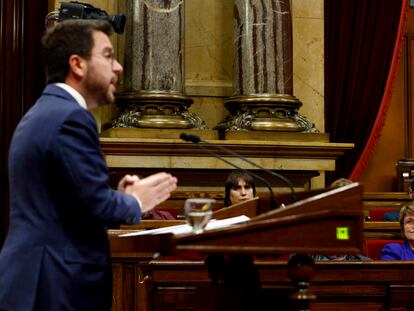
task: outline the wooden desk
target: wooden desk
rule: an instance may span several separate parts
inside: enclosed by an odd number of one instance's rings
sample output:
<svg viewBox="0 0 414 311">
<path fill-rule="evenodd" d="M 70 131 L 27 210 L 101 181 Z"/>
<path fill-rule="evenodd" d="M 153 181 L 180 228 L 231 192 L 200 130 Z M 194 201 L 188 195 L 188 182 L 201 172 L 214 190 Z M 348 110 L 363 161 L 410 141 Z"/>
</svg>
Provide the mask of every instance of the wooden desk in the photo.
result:
<svg viewBox="0 0 414 311">
<path fill-rule="evenodd" d="M 254 215 L 249 222 L 233 226 L 205 232 L 197 235 L 191 234 L 176 235 L 166 234 L 125 237 L 112 237 L 111 244 L 113 255 L 118 254 L 118 260 L 126 253 L 133 253 L 139 262 L 138 273 L 141 286 L 137 295 L 141 297 L 147 297 L 153 286 L 148 287 L 144 284 L 153 280 L 151 264 L 155 261 L 139 259 L 139 252 L 147 252 L 177 255 L 181 255 L 185 252 L 195 252 L 207 255 L 209 259 L 218 258 L 218 265 L 209 265 L 209 271 L 212 283 L 206 284 L 206 290 L 213 290 L 212 299 L 206 299 L 210 295 L 204 296 L 204 301 L 199 307 L 210 306 L 206 310 L 217 310 L 224 305 L 209 305 L 210 302 L 222 301 L 222 299 L 214 299 L 215 295 L 224 295 L 231 303 L 231 309 L 244 310 L 237 307 L 238 302 L 242 302 L 240 307 L 249 306 L 248 310 L 256 309 L 255 301 L 267 301 L 261 288 L 266 283 L 262 283 L 257 269 L 252 260 L 253 256 L 259 257 L 290 253 L 306 254 L 313 253 L 336 254 L 355 254 L 363 252 L 362 186 L 357 183 L 340 188 L 322 190 L 317 193 L 311 192 L 309 196 L 288 205 L 284 209 L 269 210 L 269 200 L 262 198 L 256 198 L 240 204 Z M 313 272 L 311 259 L 294 256 L 295 260 L 290 260 L 288 266 L 289 276 L 301 290 L 296 292 L 296 298 L 288 299 L 284 288 L 277 289 L 276 293 L 280 299 L 269 305 L 275 307 L 284 296 L 286 305 L 292 303 L 308 307 L 312 294 L 308 295 L 306 299 L 301 298 L 305 292 L 309 292 L 308 284 Z M 156 310 L 150 297 L 145 306 L 145 310 Z M 221 263 L 224 253 L 230 261 Z M 124 275 L 121 264 L 117 275 Z M 216 291 L 211 284 L 220 285 Z M 249 298 L 245 304 L 240 297 Z M 236 284 L 237 288 L 236 292 L 231 288 Z M 195 287 L 198 292 L 202 287 Z M 174 304 L 178 296 L 173 299 Z M 216 282 L 222 279 L 223 283 Z"/>
<path fill-rule="evenodd" d="M 365 310 L 414 310 L 414 262 L 377 262 L 319 262 L 315 264 L 316 272 L 311 285 L 312 292 L 316 294 L 317 300 L 311 304 L 312 310 Z M 211 289 L 216 296 L 221 294 L 210 287 L 210 280 L 203 261 L 169 260 L 154 260 L 144 263 L 134 262 L 129 258 L 114 258 L 114 304 L 113 311 L 137 310 L 135 311 L 199 310 L 201 308 L 197 301 L 200 294 L 207 295 Z M 294 286 L 288 275 L 286 261 L 270 261 L 256 260 L 255 264 L 259 272 L 262 282 L 263 294 L 262 298 L 272 306 L 277 305 L 282 310 L 289 310 L 288 294 L 294 291 Z M 237 301 L 244 301 L 240 290 L 234 289 L 234 294 L 239 295 Z M 232 310 L 238 310 L 234 304 Z"/>
</svg>

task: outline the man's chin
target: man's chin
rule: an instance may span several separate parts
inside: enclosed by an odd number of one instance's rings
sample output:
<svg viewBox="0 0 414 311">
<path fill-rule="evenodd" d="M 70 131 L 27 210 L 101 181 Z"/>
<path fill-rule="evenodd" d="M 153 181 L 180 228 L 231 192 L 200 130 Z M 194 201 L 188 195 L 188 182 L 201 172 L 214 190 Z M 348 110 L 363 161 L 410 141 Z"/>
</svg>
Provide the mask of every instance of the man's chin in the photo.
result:
<svg viewBox="0 0 414 311">
<path fill-rule="evenodd" d="M 115 98 L 114 94 L 108 94 L 104 99 L 103 97 L 101 101 L 100 99 L 98 106 L 108 105 L 109 104 L 113 104 L 115 102 Z"/>
</svg>

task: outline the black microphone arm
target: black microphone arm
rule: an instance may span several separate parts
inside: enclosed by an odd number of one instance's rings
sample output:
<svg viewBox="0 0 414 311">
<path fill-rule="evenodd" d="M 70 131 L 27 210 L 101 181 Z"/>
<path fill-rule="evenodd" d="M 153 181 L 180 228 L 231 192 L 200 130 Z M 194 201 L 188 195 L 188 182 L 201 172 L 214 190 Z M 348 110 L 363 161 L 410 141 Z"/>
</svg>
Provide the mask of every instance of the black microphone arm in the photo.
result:
<svg viewBox="0 0 414 311">
<path fill-rule="evenodd" d="M 216 144 L 211 143 L 207 141 L 203 140 L 198 136 L 184 133 L 183 132 L 180 136 L 181 139 L 197 144 L 200 142 L 216 148 L 236 157 L 241 159 L 255 167 L 256 167 L 281 180 L 285 182 L 291 190 L 292 202 L 293 203 L 297 201 L 296 194 L 293 185 L 290 180 L 282 175 L 267 169 L 261 166 L 241 155 L 229 149 Z M 218 154 L 214 154 L 215 156 L 220 157 Z M 229 164 L 235 167 L 235 165 Z M 207 149 L 209 152 L 211 151 Z M 197 145 L 200 146 L 202 145 Z"/>
<path fill-rule="evenodd" d="M 240 167 L 229 161 L 224 158 L 218 154 L 214 152 L 199 144 L 196 144 L 197 146 L 208 154 L 212 155 L 213 157 L 217 158 L 233 167 L 238 169 L 259 180 L 264 183 L 269 190 L 270 191 L 270 195 L 271 209 L 276 209 L 276 202 L 274 196 L 273 190 L 271 187 L 270 183 L 265 179 L 258 175 Z"/>
</svg>

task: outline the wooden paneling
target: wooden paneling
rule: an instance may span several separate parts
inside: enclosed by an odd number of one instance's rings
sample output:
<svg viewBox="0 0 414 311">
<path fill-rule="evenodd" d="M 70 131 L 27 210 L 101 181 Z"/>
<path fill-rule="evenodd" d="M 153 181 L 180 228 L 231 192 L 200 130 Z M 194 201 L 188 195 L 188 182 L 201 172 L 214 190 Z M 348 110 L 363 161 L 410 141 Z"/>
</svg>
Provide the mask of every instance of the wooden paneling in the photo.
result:
<svg viewBox="0 0 414 311">
<path fill-rule="evenodd" d="M 402 192 L 364 192 L 364 214 L 367 220 L 369 219 L 371 210 L 386 209 L 399 209 L 403 206 L 412 202 L 412 201 L 408 193 Z"/>
<path fill-rule="evenodd" d="M 246 309 L 242 307 L 252 293 L 252 289 L 248 290 L 241 288 L 214 288 L 210 286 L 210 280 L 203 261 L 167 260 L 159 260 L 137 263 L 136 269 L 146 272 L 146 282 L 139 282 L 136 294 L 143 291 L 149 296 L 143 296 L 135 308 L 122 310 L 220 310 L 219 303 L 227 303 L 232 306 L 231 310 L 290 310 L 291 304 L 288 299 L 288 294 L 294 292 L 294 286 L 288 275 L 286 261 L 267 261 L 257 260 L 255 265 L 260 274 L 262 289 L 259 297 L 266 301 L 257 301 L 257 309 Z M 315 274 L 311 282 L 311 291 L 318 297 L 311 305 L 313 310 L 412 310 L 414 295 L 414 287 L 412 283 L 414 276 L 414 266 L 412 262 L 377 262 L 319 262 L 315 264 Z M 132 306 L 133 297 L 126 297 L 129 301 L 129 306 Z M 122 264 L 123 259 L 117 258 L 115 264 Z M 261 302 L 269 307 L 265 309 L 258 306 Z M 119 301 L 115 301 L 114 310 L 118 310 Z M 115 288 L 115 292 L 119 292 L 119 288 Z M 210 307 L 216 303 L 215 309 Z M 231 300 L 232 295 L 236 300 Z"/>
</svg>

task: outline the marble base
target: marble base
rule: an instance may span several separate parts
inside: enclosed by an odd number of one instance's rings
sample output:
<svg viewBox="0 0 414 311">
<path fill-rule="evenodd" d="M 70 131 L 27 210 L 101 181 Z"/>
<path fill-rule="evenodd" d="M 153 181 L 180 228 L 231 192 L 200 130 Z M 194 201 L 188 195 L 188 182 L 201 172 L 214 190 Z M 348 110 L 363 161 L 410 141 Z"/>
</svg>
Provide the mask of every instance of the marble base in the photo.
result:
<svg viewBox="0 0 414 311">
<path fill-rule="evenodd" d="M 193 135 L 196 135 L 205 140 L 218 140 L 218 131 L 208 130 L 182 129 L 162 129 L 140 128 L 111 128 L 106 130 L 101 133 L 101 137 L 114 138 L 137 138 L 160 139 L 180 139 L 180 134 L 184 132 L 185 133 Z"/>
<path fill-rule="evenodd" d="M 285 142 L 287 141 L 294 142 L 292 141 L 305 142 L 322 142 L 329 143 L 329 133 L 308 133 L 286 132 L 281 132 L 259 131 L 225 131 L 223 135 L 225 140 L 241 140 L 264 141 L 281 141 Z"/>
<path fill-rule="evenodd" d="M 230 140 L 251 142 L 258 141 L 291 142 L 318 142 L 329 143 L 329 133 L 308 133 L 286 132 L 253 131 L 227 131 L 207 130 L 185 129 L 161 129 L 139 128 L 111 128 L 101 132 L 101 137 L 116 138 L 138 138 L 161 139 L 179 139 L 180 134 L 184 132 L 192 135 L 196 135 L 205 140 Z"/>
</svg>

